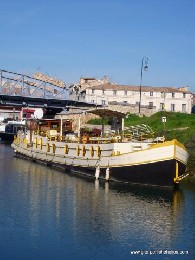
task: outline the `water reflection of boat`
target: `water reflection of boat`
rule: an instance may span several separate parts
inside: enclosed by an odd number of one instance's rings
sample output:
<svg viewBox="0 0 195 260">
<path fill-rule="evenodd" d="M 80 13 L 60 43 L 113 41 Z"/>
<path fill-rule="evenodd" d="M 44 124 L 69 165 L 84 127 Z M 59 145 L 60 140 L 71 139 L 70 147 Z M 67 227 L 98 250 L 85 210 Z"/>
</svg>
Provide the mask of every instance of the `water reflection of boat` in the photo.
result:
<svg viewBox="0 0 195 260">
<path fill-rule="evenodd" d="M 119 183 L 104 183 L 97 180 L 95 183 L 89 180 L 85 180 L 82 178 L 76 178 L 70 175 L 57 174 L 54 169 L 49 168 L 46 172 L 44 166 L 25 161 L 22 165 L 18 159 L 14 159 L 14 169 L 20 173 L 20 177 L 23 181 L 23 186 L 26 192 L 25 196 L 29 201 L 29 214 L 33 232 L 37 230 L 39 215 L 42 209 L 44 200 L 44 211 L 48 216 L 55 215 L 55 221 L 53 224 L 58 231 L 59 237 L 67 235 L 67 230 L 69 230 L 71 220 L 71 226 L 74 236 L 74 240 L 87 246 L 90 238 L 90 243 L 94 244 L 98 247 L 103 247 L 112 243 L 116 245 L 122 244 L 128 255 L 130 249 L 138 249 L 138 245 L 142 249 L 174 249 L 173 246 L 176 232 L 180 227 L 183 209 L 185 208 L 185 197 L 183 191 L 179 190 L 164 189 L 155 187 L 124 186 Z"/>
<path fill-rule="evenodd" d="M 102 109 L 97 109 L 89 112 L 103 116 L 107 115 L 111 117 L 113 121 L 114 131 L 106 134 L 104 131 L 104 126 L 102 126 L 102 131 L 95 131 L 91 136 L 87 133 L 81 131 L 80 122 L 78 122 L 79 128 L 77 134 L 72 132 L 70 120 L 56 120 L 40 120 L 38 125 L 36 120 L 29 121 L 29 129 L 26 135 L 19 133 L 12 146 L 17 156 L 27 157 L 32 160 L 63 169 L 92 177 L 96 179 L 100 179 L 132 183 L 136 184 L 164 186 L 172 186 L 178 184 L 182 179 L 186 177 L 185 170 L 188 157 L 188 154 L 184 146 L 176 140 L 166 141 L 162 138 L 154 138 L 145 125 L 139 126 L 136 133 L 126 135 L 124 132 L 124 113 Z"/>
</svg>

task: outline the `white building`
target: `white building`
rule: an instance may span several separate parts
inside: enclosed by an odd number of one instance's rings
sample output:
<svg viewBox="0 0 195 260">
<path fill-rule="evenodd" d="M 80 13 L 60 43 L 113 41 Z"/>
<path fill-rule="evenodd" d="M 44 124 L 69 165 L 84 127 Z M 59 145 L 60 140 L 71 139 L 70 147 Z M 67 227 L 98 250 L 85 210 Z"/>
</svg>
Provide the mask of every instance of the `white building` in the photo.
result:
<svg viewBox="0 0 195 260">
<path fill-rule="evenodd" d="M 107 82 L 102 82 L 98 85 L 94 78 L 93 81 L 90 79 L 91 84 L 90 85 L 86 78 L 86 83 L 79 85 L 77 93 L 72 90 L 70 97 L 71 98 L 91 103 L 96 103 L 97 105 L 114 106 L 120 106 L 122 110 L 124 110 L 127 112 L 138 113 L 139 109 L 140 95 L 141 97 L 141 102 L 140 108 L 141 114 L 151 114 L 163 110 L 175 112 L 191 113 L 192 106 L 193 102 L 193 94 L 188 91 L 188 87 L 177 88 L 173 87 L 148 87 L 142 86 L 140 91 L 140 86 L 134 86 L 120 85 L 114 84 Z"/>
</svg>

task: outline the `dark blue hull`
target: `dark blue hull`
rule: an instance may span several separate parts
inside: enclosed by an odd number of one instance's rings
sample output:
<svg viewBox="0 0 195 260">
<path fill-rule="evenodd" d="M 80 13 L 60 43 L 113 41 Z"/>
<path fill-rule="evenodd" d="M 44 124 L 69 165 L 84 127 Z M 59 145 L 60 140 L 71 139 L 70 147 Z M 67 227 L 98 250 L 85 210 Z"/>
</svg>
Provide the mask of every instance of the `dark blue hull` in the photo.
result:
<svg viewBox="0 0 195 260">
<path fill-rule="evenodd" d="M 0 132 L 0 138 L 2 141 L 13 142 L 14 138 L 14 137 L 16 134 L 17 133 L 12 133 Z"/>
</svg>

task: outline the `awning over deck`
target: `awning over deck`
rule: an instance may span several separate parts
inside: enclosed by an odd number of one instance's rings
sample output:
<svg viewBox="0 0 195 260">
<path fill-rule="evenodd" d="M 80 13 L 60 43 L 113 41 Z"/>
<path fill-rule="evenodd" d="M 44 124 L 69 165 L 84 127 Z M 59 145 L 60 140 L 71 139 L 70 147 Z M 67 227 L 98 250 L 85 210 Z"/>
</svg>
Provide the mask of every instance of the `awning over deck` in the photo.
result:
<svg viewBox="0 0 195 260">
<path fill-rule="evenodd" d="M 76 108 L 78 109 L 68 111 L 64 111 L 58 114 L 59 115 L 69 115 L 80 114 L 84 114 L 89 113 L 97 115 L 101 117 L 107 117 L 111 118 L 115 117 L 119 118 L 123 118 L 125 117 L 127 113 L 124 113 L 119 111 L 113 110 L 107 108 L 103 108 L 87 109 L 82 109 Z"/>
<path fill-rule="evenodd" d="M 88 109 L 85 110 L 80 108 L 75 109 L 70 111 L 64 111 L 57 115 L 58 117 L 59 118 L 60 118 L 73 115 L 80 115 L 75 122 L 78 122 L 78 129 L 82 128 L 81 127 L 81 118 L 82 116 L 87 114 L 87 113 L 96 115 L 101 117 L 104 118 L 106 117 L 110 119 L 111 125 L 111 129 L 118 133 L 124 130 L 124 119 L 126 115 L 126 113 L 106 108 L 102 108 Z M 102 135 L 104 135 L 104 123 L 102 123 Z M 77 131 L 80 132 L 80 130 Z"/>
</svg>

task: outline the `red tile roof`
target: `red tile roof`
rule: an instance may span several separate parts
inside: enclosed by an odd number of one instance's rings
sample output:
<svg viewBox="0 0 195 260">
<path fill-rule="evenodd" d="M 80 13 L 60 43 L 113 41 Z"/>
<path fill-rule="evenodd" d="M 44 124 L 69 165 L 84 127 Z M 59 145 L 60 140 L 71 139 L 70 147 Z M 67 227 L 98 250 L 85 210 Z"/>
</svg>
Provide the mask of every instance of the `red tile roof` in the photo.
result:
<svg viewBox="0 0 195 260">
<path fill-rule="evenodd" d="M 93 86 L 87 87 L 87 89 L 102 90 L 106 90 L 131 91 L 140 91 L 140 86 L 122 85 L 120 85 L 108 83 L 106 84 L 99 85 L 97 86 Z M 181 89 L 174 87 L 158 87 L 142 86 L 141 88 L 142 92 L 166 92 L 173 93 L 171 92 L 188 93 L 192 93 L 186 90 L 182 89 Z"/>
</svg>

